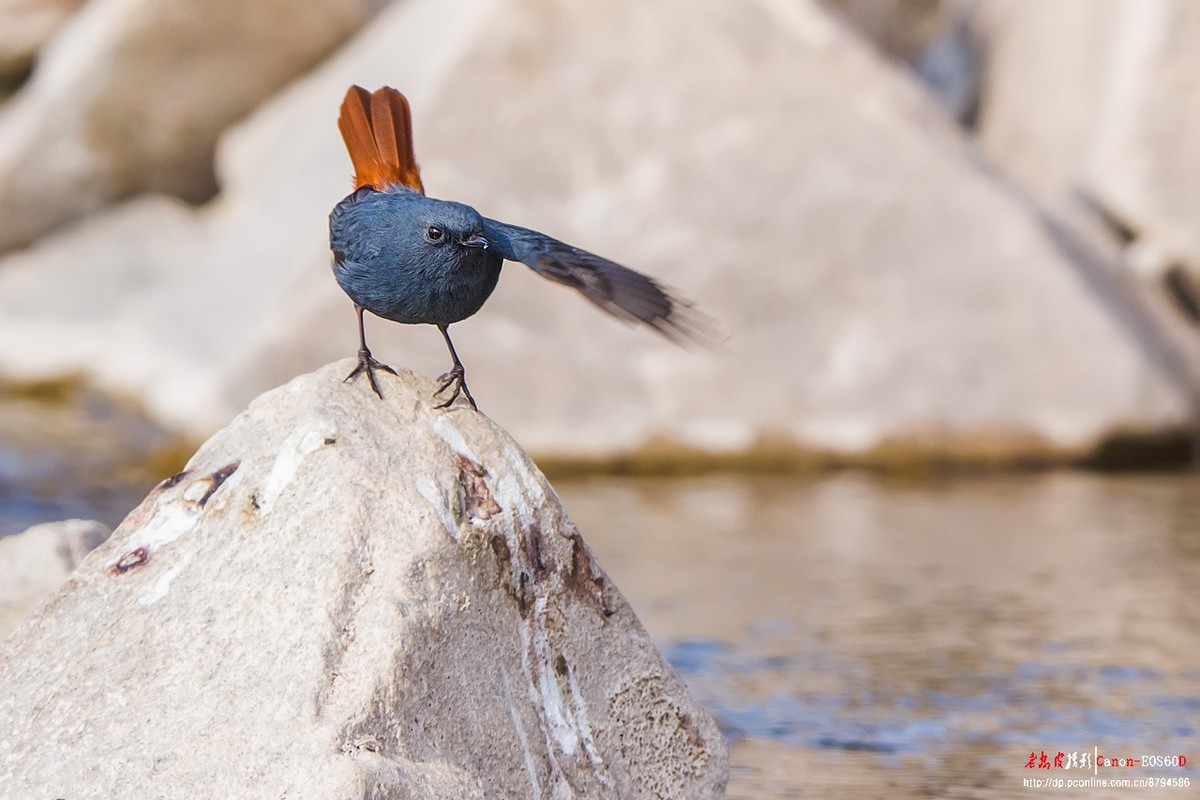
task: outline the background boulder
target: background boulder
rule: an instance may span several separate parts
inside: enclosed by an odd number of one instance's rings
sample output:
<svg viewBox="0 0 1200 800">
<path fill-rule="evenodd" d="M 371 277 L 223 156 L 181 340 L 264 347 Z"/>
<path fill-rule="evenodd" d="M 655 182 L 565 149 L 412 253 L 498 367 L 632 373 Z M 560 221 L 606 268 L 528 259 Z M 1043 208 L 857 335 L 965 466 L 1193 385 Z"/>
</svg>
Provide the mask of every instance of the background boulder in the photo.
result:
<svg viewBox="0 0 1200 800">
<path fill-rule="evenodd" d="M 83 2 L 83 0 L 0 0 L 0 93 L 7 76 L 22 73 L 28 69 L 37 51 Z"/>
<path fill-rule="evenodd" d="M 1009 0 L 986 0 L 981 4 L 979 25 L 990 53 L 985 98 L 978 123 L 984 148 L 1019 181 L 1064 213 L 1077 203 L 1099 213 L 1128 247 L 1128 262 L 1141 273 L 1171 281 L 1196 322 L 1200 322 L 1200 188 L 1194 176 L 1200 171 L 1200 85 L 1192 78 L 1200 69 L 1200 6 L 1185 0 L 1073 0 L 1036 6 Z M 1179 269 L 1185 280 L 1168 274 Z"/>
<path fill-rule="evenodd" d="M 639 332 L 620 331 L 519 269 L 508 276 L 477 326 L 466 323 L 460 349 L 474 355 L 475 386 L 506 385 L 515 360 L 536 392 L 503 392 L 493 410 L 538 451 L 604 453 L 666 441 L 711 451 L 744 450 L 766 441 L 853 454 L 899 440 L 966 449 L 1005 440 L 1084 449 L 1114 429 L 1171 426 L 1191 415 L 1190 395 L 1135 303 L 1126 302 L 1103 262 L 1068 248 L 1051 220 L 995 174 L 916 82 L 877 55 L 815 4 L 765 5 L 735 10 L 719 3 L 623 9 L 563 1 L 552 14 L 510 6 L 444 82 L 449 87 L 485 83 L 487 96 L 513 97 L 489 116 L 485 134 L 453 92 L 437 92 L 425 124 L 433 130 L 428 185 L 450 197 L 466 197 L 500 218 L 521 220 L 650 271 L 689 291 L 728 327 L 730 358 L 706 359 L 667 350 Z M 281 335 L 279 350 L 290 353 L 295 340 Z M 502 157 L 481 141 L 507 143 Z M 587 409 L 587 428 L 568 409 Z M 592 387 L 604 375 L 602 403 Z"/>
<path fill-rule="evenodd" d="M 454 332 L 480 404 L 538 454 L 594 459 L 662 449 L 734 455 L 778 448 L 865 457 L 899 445 L 966 457 L 1082 456 L 1116 434 L 1175 431 L 1192 421 L 1194 385 L 1179 341 L 1119 279 L 1112 251 L 1081 247 L 1066 230 L 996 172 L 921 87 L 816 4 L 620 3 L 599 6 L 576 0 L 533 6 L 511 0 L 477 0 L 447 8 L 428 0 L 393 5 L 336 57 L 272 101 L 227 137 L 218 153 L 222 197 L 198 212 L 158 199 L 125 206 L 5 262 L 0 270 L 0 371 L 28 377 L 78 371 L 111 388 L 135 392 L 158 419 L 183 430 L 206 433 L 262 388 L 356 348 L 353 313 L 329 274 L 325 216 L 348 187 L 349 165 L 333 122 L 346 85 L 393 83 L 408 92 L 415 109 L 417 148 L 430 194 L 471 202 L 487 214 L 540 229 L 660 277 L 696 300 L 729 334 L 726 351 L 716 356 L 673 349 L 652 334 L 621 328 L 569 292 L 510 264 L 490 305 Z M 369 338 L 378 357 L 434 376 L 447 367 L 443 344 L 433 330 L 370 322 Z"/>
<path fill-rule="evenodd" d="M 0 639 L 6 637 L 34 608 L 40 601 L 59 587 L 88 553 L 108 538 L 111 530 L 97 521 L 67 520 L 36 525 L 21 533 L 0 538 L 0 615 Z"/>
<path fill-rule="evenodd" d="M 377 10 L 384 0 L 326 0 L 301 4 L 264 0 L 92 0 L 71 17 L 43 49 L 31 81 L 0 111 L 0 252 L 27 244 L 55 227 L 138 191 L 166 192 L 192 201 L 209 198 L 216 190 L 212 168 L 212 152 L 220 131 L 328 54 Z"/>
</svg>

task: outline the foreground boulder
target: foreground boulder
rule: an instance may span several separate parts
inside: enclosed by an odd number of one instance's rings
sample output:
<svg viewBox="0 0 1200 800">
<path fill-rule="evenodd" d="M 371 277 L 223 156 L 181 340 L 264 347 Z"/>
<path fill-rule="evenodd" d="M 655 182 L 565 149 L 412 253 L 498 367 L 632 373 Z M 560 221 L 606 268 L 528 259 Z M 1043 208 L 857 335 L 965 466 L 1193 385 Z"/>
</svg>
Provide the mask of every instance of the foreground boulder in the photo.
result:
<svg viewBox="0 0 1200 800">
<path fill-rule="evenodd" d="M 104 541 L 111 533 L 110 529 L 98 522 L 74 519 L 37 525 L 19 534 L 0 538 L 0 640 L 8 635 L 42 599 L 60 586 L 88 553 Z"/>
<path fill-rule="evenodd" d="M 263 396 L 197 452 L 184 471 L 159 485 L 41 610 L 10 637 L 0 655 L 0 795 L 17 797 L 428 798 L 553 797 L 707 798 L 722 795 L 727 769 L 726 747 L 708 713 L 696 706 L 569 521 L 553 490 L 516 444 L 487 418 L 463 408 L 434 410 L 433 383 L 382 374 L 383 402 L 362 382 L 342 384 L 349 362 L 336 363 Z"/>
</svg>

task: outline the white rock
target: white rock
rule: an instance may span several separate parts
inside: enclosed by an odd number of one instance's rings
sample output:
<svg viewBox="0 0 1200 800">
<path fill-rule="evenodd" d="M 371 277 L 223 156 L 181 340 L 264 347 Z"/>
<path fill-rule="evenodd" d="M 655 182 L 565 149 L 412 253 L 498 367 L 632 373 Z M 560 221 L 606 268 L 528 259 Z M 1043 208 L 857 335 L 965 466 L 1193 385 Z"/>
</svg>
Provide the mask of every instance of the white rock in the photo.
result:
<svg viewBox="0 0 1200 800">
<path fill-rule="evenodd" d="M 0 639 L 6 637 L 35 607 L 40 601 L 60 586 L 88 553 L 109 537 L 111 530 L 99 522 L 74 519 L 33 526 L 22 533 L 0 538 Z"/>
<path fill-rule="evenodd" d="M 1200 72 L 1200 6 L 1189 0 L 1068 0 L 1053 3 L 1033 4 L 1004 0 L 987 0 L 982 4 L 988 41 L 989 61 L 986 100 L 980 117 L 981 135 L 986 148 L 1025 185 L 1061 204 L 1080 191 L 1138 237 L 1149 240 L 1176 261 L 1200 269 L 1200 184 L 1194 178 L 1200 170 L 1200 85 L 1186 77 Z"/>
<path fill-rule="evenodd" d="M 0 251 L 24 244 L 57 225 L 139 190 L 164 191 L 187 198 L 204 198 L 213 192 L 212 150 L 220 132 L 293 77 L 307 69 L 358 28 L 384 0 L 330 0 L 298 4 L 276 0 L 92 0 L 79 10 L 44 48 L 31 81 L 0 112 Z"/>
<path fill-rule="evenodd" d="M 1200 396 L 1200 342 L 1195 333 L 1194 309 L 1200 299 L 1200 236 L 1194 222 L 1200 212 L 1200 189 L 1192 177 L 1200 167 L 1200 152 L 1194 144 L 1200 127 L 1200 87 L 1179 77 L 1200 71 L 1200 54 L 1193 45 L 1200 35 L 1200 6 L 1183 0 L 1076 0 L 1034 5 L 1004 0 L 985 0 L 979 6 L 979 28 L 988 52 L 986 88 L 978 122 L 983 147 L 1025 188 L 1099 248 L 1120 251 L 1119 262 L 1129 274 L 1124 292 L 1152 311 L 1153 323 L 1141 327 L 1153 332 L 1193 395 Z M 1181 302 L 1172 295 L 1176 290 L 1192 295 Z"/>
<path fill-rule="evenodd" d="M 434 410 L 434 383 L 382 374 L 385 402 L 365 385 L 341 382 L 351 363 L 343 360 L 264 395 L 198 451 L 183 472 L 158 486 L 57 594 L 7 640 L 0 652 L 0 793 L 13 797 L 432 798 L 713 798 L 722 796 L 728 769 L 726 747 L 710 716 L 694 703 L 569 521 L 554 491 L 513 440 L 485 417 L 466 409 Z"/>
<path fill-rule="evenodd" d="M 357 348 L 353 312 L 328 271 L 326 214 L 347 190 L 349 165 L 333 121 L 346 85 L 394 83 L 411 95 L 418 148 L 430 194 L 470 202 L 488 215 L 540 229 L 665 279 L 721 321 L 730 339 L 725 356 L 675 350 L 652 334 L 615 324 L 572 293 L 512 264 L 483 312 L 452 330 L 480 405 L 540 455 L 603 457 L 665 445 L 736 454 L 761 444 L 855 453 L 900 442 L 939 451 L 1084 452 L 1115 432 L 1169 431 L 1190 418 L 1189 390 L 1141 311 L 1124 301 L 1105 264 L 1066 248 L 1049 220 L 1000 178 L 919 87 L 811 2 L 617 2 L 482 0 L 452 4 L 415 0 L 393 6 L 327 64 L 289 89 L 226 138 L 217 156 L 225 193 L 199 213 L 157 202 L 124 209 L 0 265 L 0 374 L 30 377 L 76 372 L 144 399 L 155 417 L 192 432 L 209 432 L 262 388 Z M 367 334 L 377 357 L 431 376 L 446 370 L 449 361 L 436 331 L 371 321 Z"/>
</svg>

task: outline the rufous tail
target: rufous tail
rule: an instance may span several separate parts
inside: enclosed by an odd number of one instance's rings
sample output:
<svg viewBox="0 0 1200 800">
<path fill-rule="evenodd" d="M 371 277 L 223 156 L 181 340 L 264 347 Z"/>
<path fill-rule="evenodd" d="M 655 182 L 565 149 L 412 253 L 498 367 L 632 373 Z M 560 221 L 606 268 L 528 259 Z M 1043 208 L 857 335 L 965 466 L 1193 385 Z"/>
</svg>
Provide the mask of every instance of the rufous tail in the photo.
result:
<svg viewBox="0 0 1200 800">
<path fill-rule="evenodd" d="M 339 113 L 338 126 L 347 148 L 354 170 L 355 189 L 370 185 L 382 191 L 390 186 L 403 186 L 423 194 L 424 190 L 414 152 L 410 109 L 406 97 L 396 89 L 385 86 L 372 93 L 355 84 L 347 91 Z"/>
</svg>

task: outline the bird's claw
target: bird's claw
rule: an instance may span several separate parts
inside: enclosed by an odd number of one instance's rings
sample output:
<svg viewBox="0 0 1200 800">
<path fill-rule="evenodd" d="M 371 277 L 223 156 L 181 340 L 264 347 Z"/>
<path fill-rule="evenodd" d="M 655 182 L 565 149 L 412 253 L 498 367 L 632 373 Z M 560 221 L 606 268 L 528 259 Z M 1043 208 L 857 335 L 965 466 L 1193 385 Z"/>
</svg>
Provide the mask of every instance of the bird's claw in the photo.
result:
<svg viewBox="0 0 1200 800">
<path fill-rule="evenodd" d="M 376 380 L 374 373 L 376 369 L 382 370 L 394 375 L 397 374 L 393 368 L 373 358 L 369 350 L 360 349 L 358 353 L 359 362 L 352 372 L 342 382 L 347 382 L 364 372 L 367 374 L 370 386 L 380 399 L 384 398 Z"/>
<path fill-rule="evenodd" d="M 478 407 L 465 382 L 465 372 L 461 365 L 455 365 L 450 371 L 438 377 L 441 383 L 434 396 L 440 395 L 453 385 L 454 390 L 449 399 L 437 405 L 436 408 L 449 408 L 460 395 L 466 398 L 473 410 L 478 412 Z"/>
</svg>

